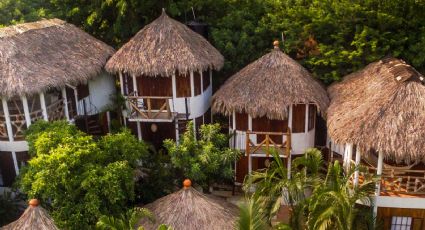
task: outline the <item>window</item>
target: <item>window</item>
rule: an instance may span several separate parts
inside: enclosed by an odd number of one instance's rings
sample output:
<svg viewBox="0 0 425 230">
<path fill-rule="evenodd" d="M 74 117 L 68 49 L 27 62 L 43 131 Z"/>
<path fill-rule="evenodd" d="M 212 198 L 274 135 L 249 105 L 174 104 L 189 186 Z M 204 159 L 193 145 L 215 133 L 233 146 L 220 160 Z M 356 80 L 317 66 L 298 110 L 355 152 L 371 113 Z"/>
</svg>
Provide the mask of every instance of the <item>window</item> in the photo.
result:
<svg viewBox="0 0 425 230">
<path fill-rule="evenodd" d="M 412 217 L 397 216 L 393 216 L 391 222 L 391 230 L 410 230 L 412 226 Z"/>
<path fill-rule="evenodd" d="M 292 132 L 295 133 L 304 133 L 305 131 L 305 121 L 306 105 L 304 104 L 300 104 L 296 105 L 293 105 L 292 114 Z"/>
<path fill-rule="evenodd" d="M 191 97 L 190 77 L 189 74 L 182 74 L 176 73 L 176 85 L 177 97 Z"/>
<path fill-rule="evenodd" d="M 210 75 L 209 71 L 204 71 L 203 74 L 203 87 L 204 91 L 207 90 L 210 85 Z"/>
<path fill-rule="evenodd" d="M 200 95 L 202 90 L 201 80 L 201 76 L 200 72 L 195 72 L 193 73 L 194 83 L 194 96 Z"/>
</svg>

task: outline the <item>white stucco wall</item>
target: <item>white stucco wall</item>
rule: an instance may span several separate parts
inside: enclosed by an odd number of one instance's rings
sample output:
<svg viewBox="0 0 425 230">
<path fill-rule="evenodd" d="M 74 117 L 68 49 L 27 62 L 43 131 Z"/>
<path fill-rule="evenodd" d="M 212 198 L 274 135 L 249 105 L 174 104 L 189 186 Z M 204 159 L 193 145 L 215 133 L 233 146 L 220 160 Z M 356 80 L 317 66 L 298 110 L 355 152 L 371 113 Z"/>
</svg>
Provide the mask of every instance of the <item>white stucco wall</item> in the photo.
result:
<svg viewBox="0 0 425 230">
<path fill-rule="evenodd" d="M 104 111 L 103 110 L 112 103 L 111 98 L 116 92 L 115 84 L 115 80 L 113 76 L 103 71 L 99 76 L 93 79 L 88 82 L 89 94 L 88 98 L 85 98 L 86 102 L 86 111 L 91 115 L 96 114 L 96 110 L 98 112 Z"/>
</svg>

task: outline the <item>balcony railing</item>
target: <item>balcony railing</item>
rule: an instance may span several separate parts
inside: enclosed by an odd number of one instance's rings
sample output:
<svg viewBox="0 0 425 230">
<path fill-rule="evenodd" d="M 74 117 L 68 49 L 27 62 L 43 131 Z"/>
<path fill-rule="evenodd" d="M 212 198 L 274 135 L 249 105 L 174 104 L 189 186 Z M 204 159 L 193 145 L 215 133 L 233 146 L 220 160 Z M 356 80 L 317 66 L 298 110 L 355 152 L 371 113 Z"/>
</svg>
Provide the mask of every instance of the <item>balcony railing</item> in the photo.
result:
<svg viewBox="0 0 425 230">
<path fill-rule="evenodd" d="M 262 132 L 246 131 L 246 144 L 245 151 L 248 156 L 252 154 L 266 154 L 267 158 L 270 154 L 272 150 L 278 151 L 279 155 L 286 157 L 290 157 L 291 145 L 291 133 L 288 127 L 288 131 L 286 133 L 276 132 Z M 257 144 L 253 142 L 249 136 L 256 135 Z"/>
<path fill-rule="evenodd" d="M 172 99 L 172 97 L 134 96 L 128 96 L 127 99 L 129 107 L 129 119 L 134 120 L 156 120 L 173 121 L 175 114 L 171 111 L 170 102 Z"/>
<path fill-rule="evenodd" d="M 28 128 L 24 113 L 17 113 L 15 114 L 9 114 L 10 119 L 13 137 L 14 140 L 24 140 L 24 131 Z M 51 105 L 46 106 L 46 110 L 48 117 L 49 121 L 64 119 L 65 117 L 64 108 L 64 104 L 62 99 L 54 101 Z M 0 140 L 8 140 L 8 133 L 7 128 L 6 119 L 4 114 L 0 114 Z M 31 112 L 29 114 L 32 124 L 38 120 L 43 119 L 43 113 L 42 109 L 38 109 Z"/>
<path fill-rule="evenodd" d="M 425 195 L 425 170 L 395 169 L 384 169 L 381 178 L 381 193 L 395 193 L 400 194 L 421 195 Z"/>
</svg>

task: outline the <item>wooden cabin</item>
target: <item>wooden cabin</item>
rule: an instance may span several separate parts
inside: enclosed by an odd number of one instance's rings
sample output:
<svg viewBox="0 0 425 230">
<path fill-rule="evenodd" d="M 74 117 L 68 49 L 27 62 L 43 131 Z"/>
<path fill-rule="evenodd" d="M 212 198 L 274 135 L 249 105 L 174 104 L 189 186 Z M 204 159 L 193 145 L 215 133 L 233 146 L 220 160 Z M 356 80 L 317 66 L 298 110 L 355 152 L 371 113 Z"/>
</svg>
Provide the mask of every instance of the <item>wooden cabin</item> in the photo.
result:
<svg viewBox="0 0 425 230">
<path fill-rule="evenodd" d="M 425 105 L 425 78 L 411 66 L 401 60 L 394 58 L 386 58 L 370 64 L 363 69 L 344 77 L 343 81 L 332 85 L 328 90 L 331 100 L 327 115 L 327 123 L 329 136 L 334 154 L 342 154 L 345 167 L 350 168 L 352 161 L 356 165 L 362 164 L 381 178 L 376 186 L 374 211 L 383 221 L 384 229 L 425 229 Z M 359 173 L 355 173 L 354 183 L 359 183 Z"/>
<path fill-rule="evenodd" d="M 236 164 L 236 181 L 239 183 L 243 182 L 244 176 L 254 170 L 264 168 L 270 160 L 269 152 L 271 148 L 279 149 L 281 157 L 288 159 L 293 155 L 302 154 L 306 149 L 315 146 L 316 119 L 318 114 L 326 110 L 329 102 L 325 89 L 299 64 L 279 49 L 279 43 L 275 41 L 273 50 L 247 66 L 230 78 L 214 95 L 212 105 L 213 112 L 219 113 L 229 116 L 229 126 L 230 132 L 233 136 L 230 144 L 233 148 L 245 151 L 245 156 Z"/>
<path fill-rule="evenodd" d="M 170 18 L 164 11 L 161 16 L 145 27 L 140 31 L 113 56 L 107 63 L 106 68 L 109 72 L 119 75 L 119 79 L 121 87 L 121 92 L 126 101 L 126 110 L 123 114 L 126 120 L 126 125 L 132 129 L 139 139 L 152 143 L 156 148 L 161 148 L 163 140 L 168 139 L 178 140 L 180 135 L 186 128 L 187 121 L 191 120 L 198 129 L 202 124 L 211 123 L 210 99 L 212 95 L 212 75 L 214 70 L 218 70 L 223 66 L 224 58 L 206 39 L 183 24 Z"/>
<path fill-rule="evenodd" d="M 28 146 L 24 138 L 24 131 L 33 123 L 38 120 L 51 121 L 65 119 L 71 122 L 77 123 L 81 120 L 85 121 L 88 116 L 97 116 L 110 102 L 109 98 L 115 93 L 114 78 L 104 71 L 103 67 L 109 57 L 113 54 L 114 50 L 73 25 L 67 23 L 58 19 L 53 19 L 17 25 L 0 29 L 0 92 L 1 99 L 0 110 L 0 187 L 11 185 L 20 168 L 28 159 Z M 99 130 L 98 125 L 92 127 Z"/>
</svg>

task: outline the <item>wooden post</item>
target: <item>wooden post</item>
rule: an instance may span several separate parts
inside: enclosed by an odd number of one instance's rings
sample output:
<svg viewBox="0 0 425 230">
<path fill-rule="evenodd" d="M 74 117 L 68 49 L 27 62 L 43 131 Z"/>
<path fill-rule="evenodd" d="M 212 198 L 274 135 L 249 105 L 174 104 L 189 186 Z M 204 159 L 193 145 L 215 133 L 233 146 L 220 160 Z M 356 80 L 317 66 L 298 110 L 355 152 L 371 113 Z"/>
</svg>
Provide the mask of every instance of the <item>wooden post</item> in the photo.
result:
<svg viewBox="0 0 425 230">
<path fill-rule="evenodd" d="M 121 93 L 124 97 L 124 84 L 122 72 L 120 70 L 119 75 L 120 87 Z"/>
<path fill-rule="evenodd" d="M 291 128 L 288 127 L 287 132 L 286 149 L 287 163 L 287 167 L 288 173 L 287 171 L 288 177 L 289 180 L 291 177 L 291 145 Z"/>
<path fill-rule="evenodd" d="M 147 99 L 148 113 L 148 117 L 151 118 L 151 99 L 149 96 Z M 136 100 L 138 100 L 137 98 Z"/>
<path fill-rule="evenodd" d="M 29 109 L 28 105 L 28 101 L 26 96 L 22 96 L 21 99 L 23 106 L 25 119 L 26 121 L 26 123 L 27 129 L 31 124 L 32 123 Z"/>
<path fill-rule="evenodd" d="M 78 94 L 77 88 L 76 87 L 72 87 L 72 88 L 74 92 L 75 103 L 77 115 L 81 115 L 81 113 L 80 109 L 81 109 L 79 105 Z"/>
<path fill-rule="evenodd" d="M 7 100 L 6 98 L 2 98 L 2 102 L 3 110 L 5 118 L 6 125 L 8 136 L 9 141 L 10 143 L 14 141 L 13 131 L 12 128 L 9 110 L 8 107 Z M 14 151 L 11 152 L 12 156 L 13 162 L 16 175 L 19 175 L 19 169 L 17 161 L 16 154 Z"/>
<path fill-rule="evenodd" d="M 292 113 L 292 105 L 290 105 L 288 109 L 288 128 L 292 130 L 292 122 L 293 118 Z"/>
<path fill-rule="evenodd" d="M 306 106 L 305 115 L 305 133 L 308 133 L 308 128 L 309 118 L 308 114 L 309 116 L 309 104 L 304 105 Z"/>
<path fill-rule="evenodd" d="M 179 143 L 179 133 L 178 120 L 177 119 L 174 121 L 175 125 L 175 129 L 176 137 L 176 142 L 178 146 Z"/>
<path fill-rule="evenodd" d="M 132 75 L 133 85 L 134 96 L 139 96 L 138 92 L 137 81 L 136 76 L 134 75 Z"/>
<path fill-rule="evenodd" d="M 344 163 L 343 165 L 347 173 L 349 169 L 350 169 L 352 156 L 353 146 L 353 144 L 349 143 L 346 144 L 346 145 L 344 157 Z"/>
<path fill-rule="evenodd" d="M 176 81 L 176 76 L 175 72 L 173 72 L 172 77 L 172 95 L 173 99 L 177 98 L 177 94 Z"/>
<path fill-rule="evenodd" d="M 66 93 L 66 89 L 65 87 L 61 89 L 62 99 L 63 97 L 64 109 L 65 117 L 68 122 L 70 119 L 69 115 L 68 102 Z"/>
<path fill-rule="evenodd" d="M 138 140 L 141 141 L 142 140 L 142 136 L 141 129 L 140 121 L 137 121 L 137 125 L 138 135 Z"/>
<path fill-rule="evenodd" d="M 192 70 L 190 73 L 190 81 L 191 93 L 191 97 L 194 97 L 195 95 L 194 80 L 194 74 Z"/>
<path fill-rule="evenodd" d="M 383 153 L 380 151 L 378 154 L 377 171 L 377 175 L 379 179 L 376 185 L 375 196 L 375 200 L 373 212 L 375 219 L 377 216 L 378 207 L 377 205 L 377 201 L 380 195 L 381 182 L 381 178 L 383 167 Z"/>
<path fill-rule="evenodd" d="M 19 168 L 17 160 L 16 153 L 15 151 L 10 152 L 12 153 L 12 157 L 14 165 L 16 175 L 19 175 Z"/>
<path fill-rule="evenodd" d="M 360 164 L 361 155 L 359 146 L 357 146 L 356 151 L 355 164 L 356 168 L 354 178 L 354 186 L 356 186 L 357 188 L 359 181 L 359 168 L 358 168 Z"/>
<path fill-rule="evenodd" d="M 200 71 L 200 78 L 201 90 L 201 94 L 205 93 L 204 92 L 203 79 L 203 73 L 204 72 Z"/>
<path fill-rule="evenodd" d="M 269 147 L 270 143 L 269 134 L 266 134 L 266 157 L 269 157 L 269 153 L 270 155 L 269 150 L 270 152 Z"/>
<path fill-rule="evenodd" d="M 43 118 L 45 121 L 48 121 L 47 107 L 46 106 L 44 93 L 42 92 L 39 94 L 41 106 L 42 110 Z"/>
<path fill-rule="evenodd" d="M 7 99 L 6 98 L 2 98 L 2 102 L 3 110 L 5 118 L 6 125 L 9 141 L 12 142 L 14 141 L 13 134 L 13 132 L 11 122 L 10 115 L 8 107 Z"/>
<path fill-rule="evenodd" d="M 250 132 L 248 132 L 250 131 L 246 132 L 246 144 L 245 151 L 247 156 L 249 157 L 250 153 L 250 147 L 249 138 Z"/>
</svg>

